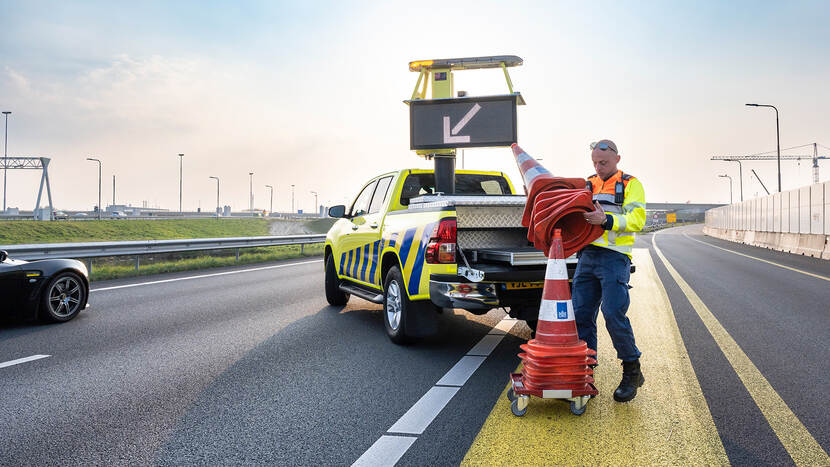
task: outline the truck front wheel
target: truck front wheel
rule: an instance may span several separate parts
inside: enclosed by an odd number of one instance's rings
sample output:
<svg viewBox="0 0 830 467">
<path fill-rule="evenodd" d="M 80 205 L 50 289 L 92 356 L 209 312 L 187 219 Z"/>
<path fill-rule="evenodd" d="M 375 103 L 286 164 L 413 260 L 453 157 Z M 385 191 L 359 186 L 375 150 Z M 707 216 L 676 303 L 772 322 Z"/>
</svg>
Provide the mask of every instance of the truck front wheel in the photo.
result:
<svg viewBox="0 0 830 467">
<path fill-rule="evenodd" d="M 386 332 L 391 341 L 401 345 L 411 343 L 412 339 L 407 334 L 406 323 L 407 325 L 407 315 L 412 305 L 407 295 L 402 275 L 398 267 L 394 266 L 387 273 L 384 283 L 384 305 L 383 309 L 384 321 Z"/>
<path fill-rule="evenodd" d="M 342 306 L 346 304 L 350 296 L 339 289 L 340 281 L 337 274 L 333 257 L 334 255 L 330 254 L 327 259 L 325 265 L 325 276 L 324 283 L 326 299 L 331 306 Z"/>
</svg>

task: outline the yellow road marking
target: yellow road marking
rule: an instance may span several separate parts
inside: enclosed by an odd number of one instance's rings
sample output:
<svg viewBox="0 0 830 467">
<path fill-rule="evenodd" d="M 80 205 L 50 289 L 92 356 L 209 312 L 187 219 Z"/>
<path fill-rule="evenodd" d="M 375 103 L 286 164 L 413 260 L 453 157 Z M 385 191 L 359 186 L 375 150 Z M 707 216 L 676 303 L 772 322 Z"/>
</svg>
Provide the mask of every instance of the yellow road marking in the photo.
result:
<svg viewBox="0 0 830 467">
<path fill-rule="evenodd" d="M 600 394 L 590 402 L 584 416 L 571 415 L 567 402 L 532 398 L 526 415 L 522 417 L 513 416 L 504 390 L 461 464 L 471 465 L 728 465 L 728 460 L 697 379 L 690 363 L 666 292 L 659 279 L 648 249 L 635 249 L 633 253 L 638 272 L 632 275 L 631 305 L 628 315 L 632 322 L 638 345 L 644 353 L 642 363 L 646 382 L 633 402 L 622 404 L 613 401 L 612 395 L 621 377 L 621 367 L 603 324 L 598 322 L 600 362 L 596 376 Z"/>
<path fill-rule="evenodd" d="M 702 300 L 672 266 L 657 245 L 655 234 L 651 239 L 655 250 L 669 272 L 682 290 L 747 389 L 749 393 L 790 456 L 797 465 L 830 465 L 830 458 L 801 422 L 708 308 Z"/>
<path fill-rule="evenodd" d="M 828 277 L 812 273 L 795 268 L 770 261 L 725 248 L 711 244 L 710 243 L 695 239 L 689 236 L 685 233 L 682 235 L 693 241 L 715 248 L 738 255 L 753 259 L 785 269 L 820 279 L 830 281 L 830 277 Z"/>
</svg>

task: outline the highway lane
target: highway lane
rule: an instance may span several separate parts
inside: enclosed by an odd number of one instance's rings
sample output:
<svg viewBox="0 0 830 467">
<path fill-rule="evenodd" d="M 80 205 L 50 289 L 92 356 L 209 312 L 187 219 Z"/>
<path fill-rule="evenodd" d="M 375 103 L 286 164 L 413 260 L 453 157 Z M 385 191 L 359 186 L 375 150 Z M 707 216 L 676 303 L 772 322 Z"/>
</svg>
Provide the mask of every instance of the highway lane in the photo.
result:
<svg viewBox="0 0 830 467">
<path fill-rule="evenodd" d="M 458 312 L 443 315 L 440 334 L 408 348 L 392 345 L 384 335 L 380 307 L 354 298 L 345 308 L 327 307 L 322 291 L 322 262 L 296 261 L 96 283 L 91 307 L 72 322 L 59 325 L 19 325 L 0 328 L 0 362 L 36 355 L 52 356 L 0 369 L 0 465 L 179 464 L 251 463 L 350 465 L 371 447 L 405 413 L 505 315 L 497 310 L 480 317 Z M 720 250 L 700 241 L 829 278 L 828 262 L 705 238 L 695 226 L 665 230 L 654 238 L 663 255 L 702 300 L 816 442 L 827 451 L 830 416 L 821 400 L 828 389 L 828 292 L 826 280 Z M 643 296 L 664 288 L 669 301 L 662 316 L 675 319 L 687 355 L 654 355 L 661 347 L 642 348 L 648 388 L 633 403 L 620 405 L 609 400 L 619 375 L 607 338 L 601 345 L 602 361 L 598 374 L 603 391 L 583 417 L 563 416 L 557 404 L 517 420 L 517 429 L 498 434 L 505 452 L 514 452 L 536 439 L 546 446 L 557 445 L 558 437 L 597 417 L 619 417 L 624 426 L 608 431 L 598 449 L 615 449 L 612 432 L 631 442 L 638 434 L 627 431 L 626 417 L 661 417 L 650 404 L 672 394 L 675 372 L 667 370 L 687 358 L 695 372 L 683 387 L 698 387 L 729 461 L 736 465 L 793 465 L 790 454 L 717 342 L 654 249 L 651 235 L 642 235 L 636 245 L 653 260 L 653 276 L 641 276 L 631 295 L 650 307 L 662 303 Z M 502 401 L 507 373 L 518 365 L 518 345 L 528 337 L 527 327 L 518 323 L 400 459 L 399 465 L 457 465 L 496 415 L 512 417 Z M 637 440 L 637 447 L 679 438 L 677 429 L 656 441 Z M 606 462 L 633 462 L 618 452 Z M 488 461 L 509 463 L 508 457 L 492 457 Z M 531 429 L 531 415 L 541 424 L 538 430 Z M 640 323 L 649 321 L 640 309 Z"/>
<path fill-rule="evenodd" d="M 743 245 L 704 236 L 699 225 L 665 230 L 655 235 L 655 242 L 671 264 L 699 297 L 811 435 L 826 452 L 830 449 L 830 413 L 826 407 L 826 395 L 830 389 L 830 347 L 827 342 L 830 330 L 830 281 L 821 278 L 830 278 L 830 262 L 823 260 Z M 663 264 L 655 256 L 658 272 L 667 289 L 681 333 L 730 461 L 736 464 L 791 465 L 794 461 L 770 425 L 769 417 L 775 420 L 784 416 L 781 412 L 765 417 L 728 359 Z M 796 271 L 728 252 L 723 249 L 758 258 L 801 271 Z"/>
<path fill-rule="evenodd" d="M 394 346 L 385 336 L 378 306 L 354 298 L 346 308 L 327 307 L 322 291 L 322 262 L 316 261 L 305 264 L 280 263 L 269 269 L 162 282 L 195 275 L 183 273 L 145 279 L 95 283 L 91 297 L 92 307 L 71 322 L 58 325 L 19 325 L 0 329 L 0 362 L 42 353 L 51 357 L 0 369 L 0 464 L 154 464 L 211 463 L 350 464 L 359 457 L 505 315 L 498 310 L 480 317 L 459 313 L 445 314 L 439 335 L 412 347 Z M 514 366 L 519 337 L 508 336 L 401 460 L 401 464 L 457 463 L 464 455 Z M 117 288 L 139 282 L 156 282 L 146 286 Z M 522 323 L 513 332 L 528 333 Z"/>
</svg>

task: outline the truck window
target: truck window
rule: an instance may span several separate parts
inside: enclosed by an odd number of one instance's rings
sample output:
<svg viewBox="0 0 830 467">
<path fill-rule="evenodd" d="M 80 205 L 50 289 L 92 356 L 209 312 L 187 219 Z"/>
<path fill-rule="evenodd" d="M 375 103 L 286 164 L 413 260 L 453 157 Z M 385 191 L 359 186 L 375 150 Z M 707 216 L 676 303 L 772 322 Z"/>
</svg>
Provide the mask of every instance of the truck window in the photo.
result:
<svg viewBox="0 0 830 467">
<path fill-rule="evenodd" d="M 350 217 L 356 217 L 364 215 L 368 212 L 371 198 L 378 181 L 373 181 L 363 189 L 354 202 L 350 211 Z"/>
<path fill-rule="evenodd" d="M 385 177 L 379 180 L 372 199 L 369 210 L 370 214 L 374 213 L 379 212 L 385 200 L 388 195 L 388 192 L 392 179 L 391 175 L 390 177 Z"/>
<path fill-rule="evenodd" d="M 456 194 L 465 195 L 497 195 L 512 194 L 507 181 L 502 175 L 470 174 L 462 174 L 456 173 Z M 427 194 L 433 194 L 435 191 L 434 173 L 418 173 L 408 175 L 403 184 L 401 194 L 401 204 L 405 206 L 409 204 L 410 199 Z"/>
</svg>

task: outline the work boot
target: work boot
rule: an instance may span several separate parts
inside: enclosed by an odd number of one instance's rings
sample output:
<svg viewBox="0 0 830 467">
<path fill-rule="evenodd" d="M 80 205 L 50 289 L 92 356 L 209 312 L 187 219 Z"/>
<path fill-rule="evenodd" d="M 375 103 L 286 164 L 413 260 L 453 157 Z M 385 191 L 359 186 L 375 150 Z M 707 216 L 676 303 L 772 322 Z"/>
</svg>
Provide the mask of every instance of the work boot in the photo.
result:
<svg viewBox="0 0 830 467">
<path fill-rule="evenodd" d="M 622 379 L 618 387 L 614 393 L 614 400 L 618 402 L 626 402 L 631 400 L 637 395 L 637 388 L 641 387 L 644 383 L 644 378 L 641 372 L 639 360 L 634 360 L 634 361 L 622 363 L 623 369 L 623 374 Z"/>
</svg>

